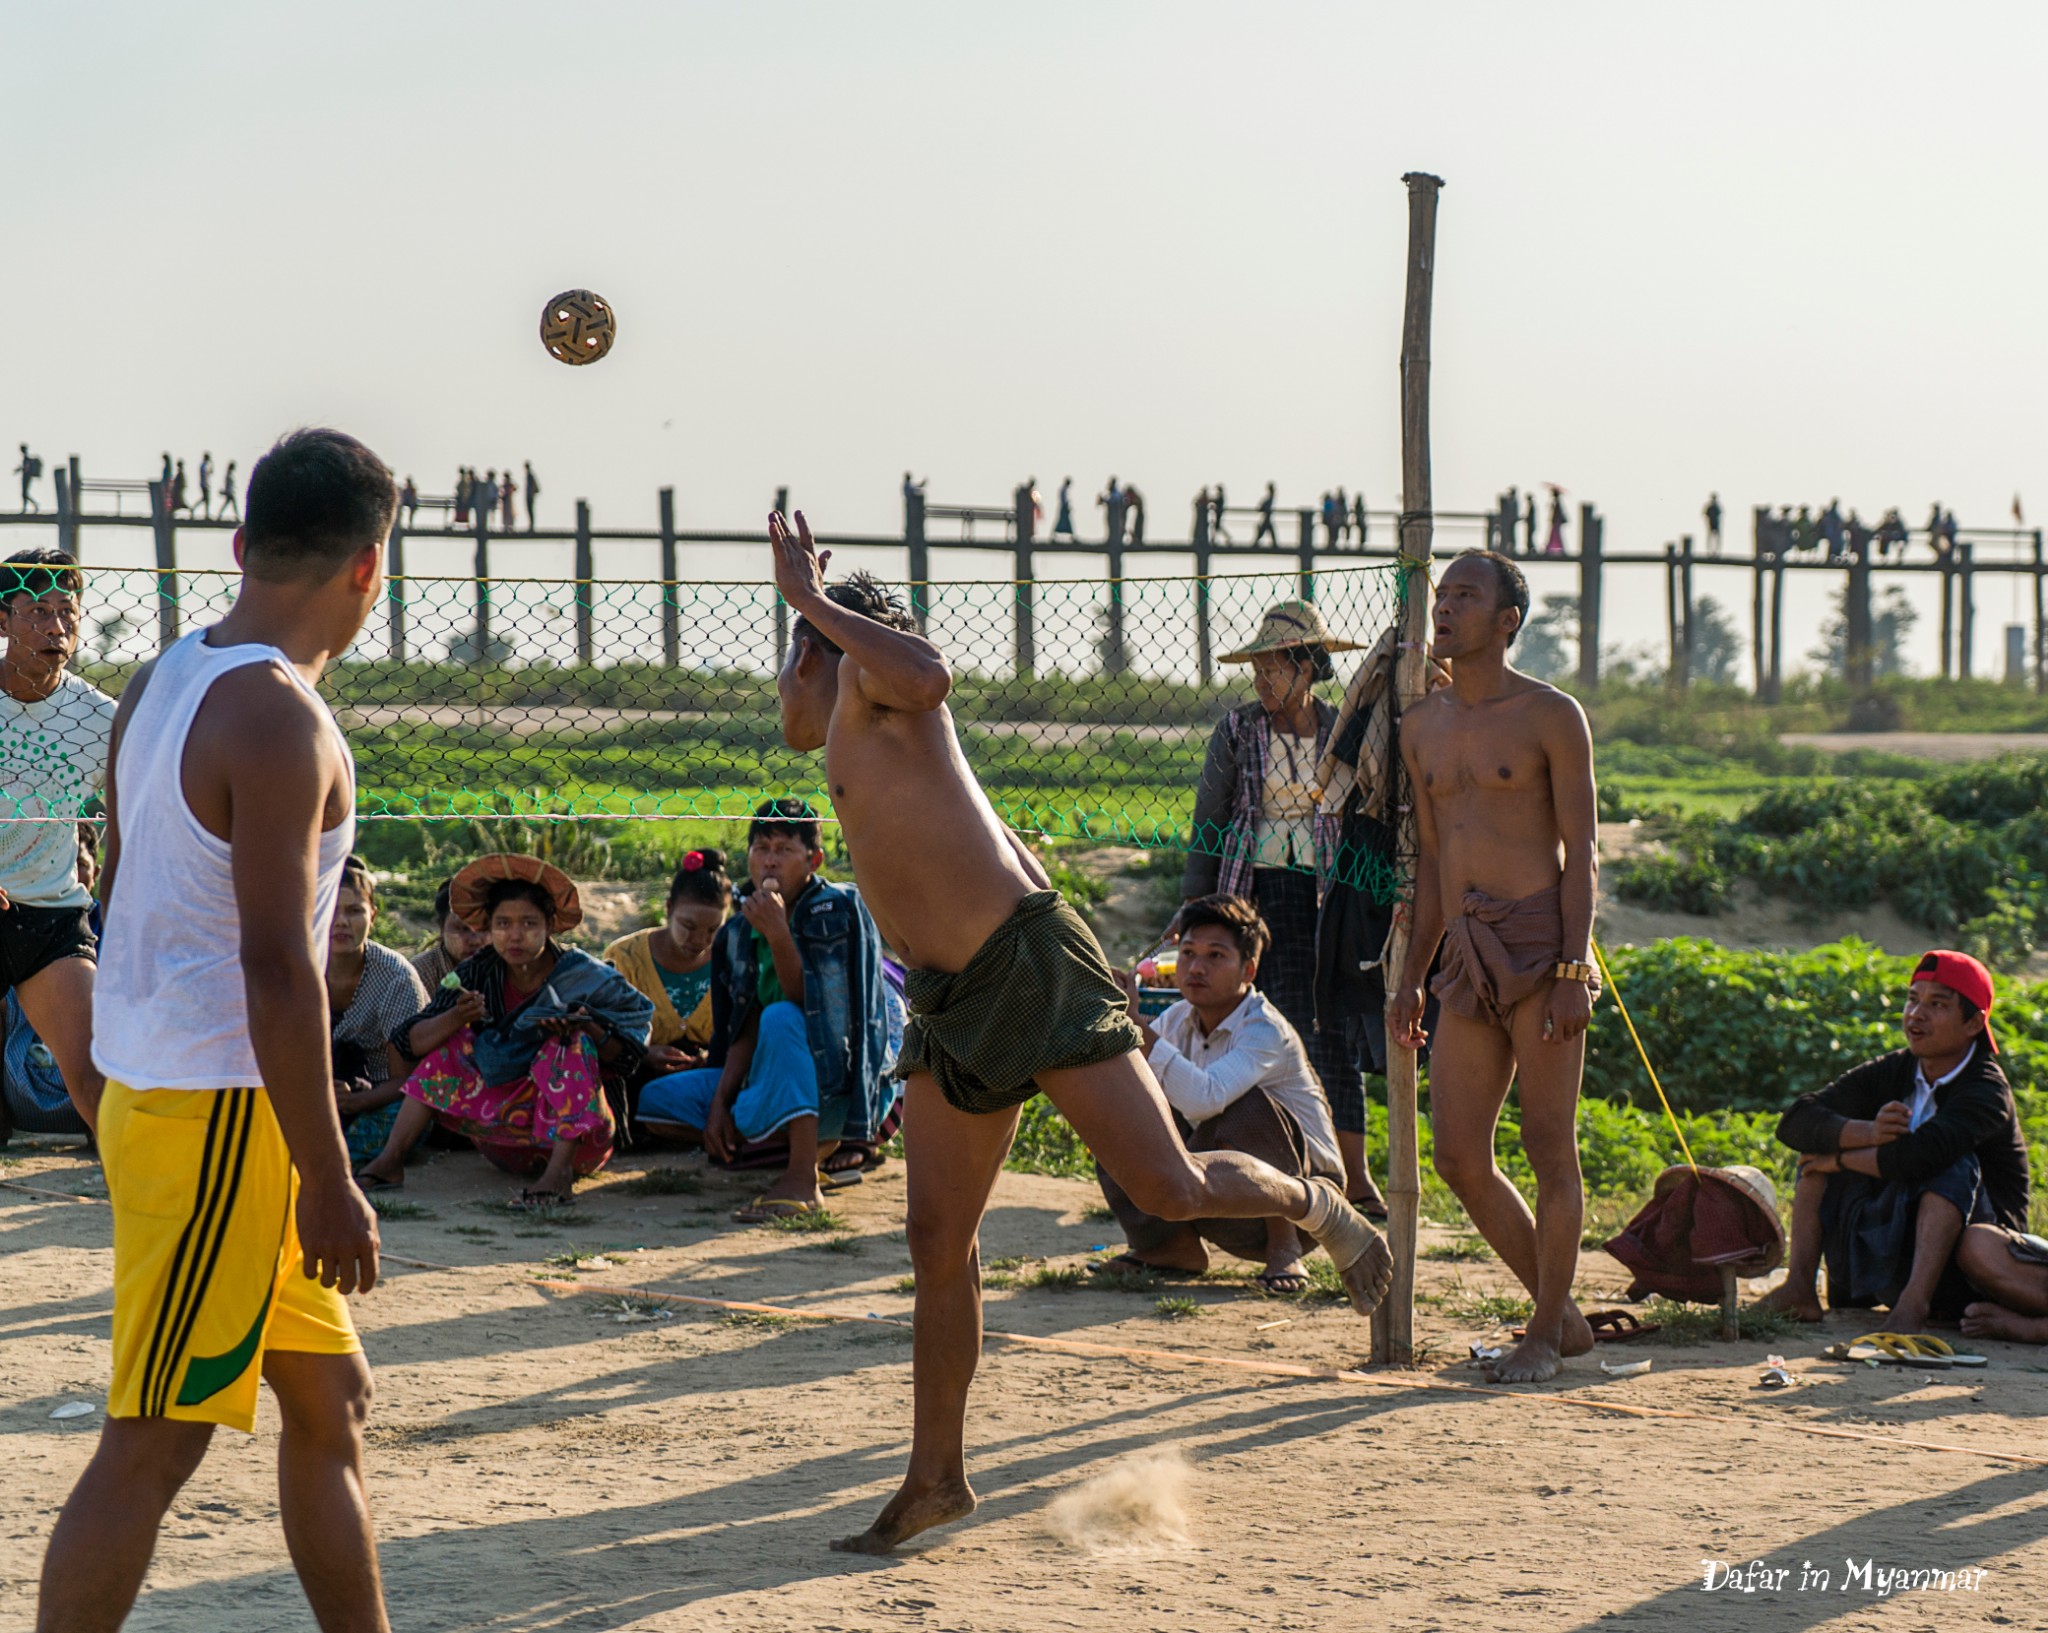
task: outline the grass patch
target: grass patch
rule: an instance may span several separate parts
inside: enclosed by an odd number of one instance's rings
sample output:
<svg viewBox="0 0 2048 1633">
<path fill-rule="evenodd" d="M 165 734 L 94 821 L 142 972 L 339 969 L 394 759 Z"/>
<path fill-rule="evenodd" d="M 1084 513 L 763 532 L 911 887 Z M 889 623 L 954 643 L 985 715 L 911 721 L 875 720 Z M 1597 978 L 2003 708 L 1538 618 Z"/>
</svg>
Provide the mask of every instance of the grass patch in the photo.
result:
<svg viewBox="0 0 2048 1633">
<path fill-rule="evenodd" d="M 1477 1233 L 1460 1236 L 1452 1241 L 1433 1244 L 1420 1250 L 1418 1255 L 1421 1259 L 1438 1262 L 1461 1263 L 1483 1261 L 1494 1257 L 1492 1250 Z"/>
<path fill-rule="evenodd" d="M 467 1225 L 450 1226 L 450 1233 L 469 1238 L 487 1240 L 496 1240 L 499 1232 L 487 1227 Z"/>
<path fill-rule="evenodd" d="M 614 1187 L 619 1193 L 637 1196 L 694 1195 L 703 1192 L 704 1182 L 700 1175 L 677 1167 L 658 1167 L 644 1172 Z"/>
<path fill-rule="evenodd" d="M 1683 1347 L 1721 1342 L 1721 1312 L 1719 1306 L 1679 1303 L 1654 1296 L 1638 1308 L 1639 1318 L 1645 1326 L 1656 1324 L 1663 1328 L 1653 1341 Z M 1783 1340 L 1802 1337 L 1811 1331 L 1788 1314 L 1777 1310 L 1744 1307 L 1738 1314 L 1738 1330 L 1741 1341 Z"/>
<path fill-rule="evenodd" d="M 533 1227 L 513 1231 L 514 1238 L 557 1238 L 561 1229 L 557 1226 L 543 1223 Z"/>
<path fill-rule="evenodd" d="M 1019 1285 L 1018 1278 L 1013 1272 L 992 1270 L 983 1272 L 981 1283 L 984 1290 L 1012 1290 Z"/>
<path fill-rule="evenodd" d="M 380 1192 L 368 1192 L 366 1198 L 381 1221 L 422 1220 L 431 1220 L 439 1217 L 433 1210 L 422 1204 L 400 1198 L 389 1197 Z"/>
<path fill-rule="evenodd" d="M 1533 1301 L 1525 1295 L 1470 1288 L 1460 1277 L 1435 1294 L 1418 1295 L 1418 1302 L 1429 1302 L 1446 1314 L 1472 1325 L 1489 1327 L 1503 1326 L 1528 1319 L 1533 1309 Z"/>
<path fill-rule="evenodd" d="M 728 1311 L 720 1317 L 721 1324 L 733 1327 L 770 1330 L 794 1327 L 800 1324 L 799 1318 L 754 1311 Z"/>
<path fill-rule="evenodd" d="M 1056 1267 L 1048 1265 L 1041 1267 L 1025 1281 L 1025 1285 L 1050 1291 L 1076 1291 L 1085 1284 L 1086 1278 L 1083 1270 L 1073 1266 Z"/>
<path fill-rule="evenodd" d="M 1112 1222 L 1115 1217 L 1113 1210 L 1105 1203 L 1098 1201 L 1083 1208 L 1080 1215 L 1081 1222 Z"/>
<path fill-rule="evenodd" d="M 1116 1265 L 1108 1268 L 1091 1268 L 1089 1279 L 1091 1284 L 1104 1289 L 1135 1293 L 1151 1292 L 1163 1285 L 1165 1278 L 1159 1271 L 1144 1266 Z M 1108 1267 L 1110 1260 L 1098 1261 Z"/>
<path fill-rule="evenodd" d="M 547 1255 L 543 1263 L 551 1267 L 576 1271 L 588 1268 L 606 1269 L 615 1267 L 614 1250 L 573 1248 Z"/>
<path fill-rule="evenodd" d="M 822 1207 L 816 1207 L 761 1222 L 764 1228 L 787 1234 L 810 1234 L 851 1231 L 851 1227 L 841 1215 Z"/>
<path fill-rule="evenodd" d="M 893 1289 L 896 1293 L 906 1295 L 914 1295 L 916 1288 L 916 1278 L 912 1276 L 905 1276 L 898 1279 Z"/>
<path fill-rule="evenodd" d="M 1165 1320 L 1176 1320 L 1194 1318 L 1201 1314 L 1202 1306 L 1194 1297 L 1182 1295 L 1160 1297 L 1153 1305 L 1155 1315 Z"/>
<path fill-rule="evenodd" d="M 805 1247 L 840 1254 L 859 1254 L 864 1249 L 864 1239 L 848 1230 L 824 1234 L 820 1239 L 805 1243 Z"/>
</svg>

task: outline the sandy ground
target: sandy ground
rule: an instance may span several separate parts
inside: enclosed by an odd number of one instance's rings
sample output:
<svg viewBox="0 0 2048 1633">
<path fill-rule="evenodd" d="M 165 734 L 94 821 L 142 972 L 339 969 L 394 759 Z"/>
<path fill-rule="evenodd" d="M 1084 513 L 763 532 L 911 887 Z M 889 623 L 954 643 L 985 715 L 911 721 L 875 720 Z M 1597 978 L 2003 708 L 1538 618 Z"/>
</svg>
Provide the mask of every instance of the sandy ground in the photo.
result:
<svg viewBox="0 0 2048 1633">
<path fill-rule="evenodd" d="M 1161 1294 L 1033 1285 L 1040 1268 L 1079 1265 L 1108 1234 L 1083 1183 L 1005 1174 L 982 1239 L 988 1262 L 1014 1284 L 988 1296 L 991 1331 L 1172 1353 L 1144 1358 L 1077 1355 L 991 1338 L 974 1398 L 972 1465 L 981 1511 L 892 1561 L 836 1555 L 827 1540 L 864 1526 L 900 1477 L 910 1428 L 909 1335 L 903 1326 L 621 1304 L 620 1287 L 905 1320 L 903 1178 L 896 1164 L 834 1202 L 850 1229 L 830 1236 L 749 1231 L 727 1220 L 746 1183 L 712 1173 L 690 1194 L 637 1195 L 624 1186 L 640 1159 L 589 1188 L 572 1222 L 543 1226 L 502 1212 L 507 1186 L 464 1154 L 413 1169 L 406 1198 L 420 1213 L 385 1223 L 389 1281 L 356 1307 L 379 1382 L 369 1472 L 395 1624 L 415 1630 L 812 1629 L 1667 1628 L 1677 1616 L 1709 1629 L 2039 1626 L 2048 1512 L 2048 1356 L 1995 1345 L 1981 1374 L 1862 1369 L 1818 1359 L 1822 1333 L 1783 1342 L 1800 1386 L 1760 1391 L 1765 1344 L 1604 1346 L 1548 1387 L 1489 1393 L 1462 1357 L 1489 1330 L 1474 1298 L 1507 1285 L 1498 1264 L 1424 1258 L 1421 1368 L 1360 1379 L 1268 1377 L 1232 1361 L 1333 1370 L 1362 1362 L 1367 1329 L 1342 1307 L 1262 1299 L 1235 1277 L 1179 1287 L 1199 1313 L 1169 1320 L 1154 1308 Z M 11 1188 L 103 1195 L 97 1169 L 66 1151 L 17 1149 L 0 1188 L 0 1424 L 9 1448 L 0 1494 L 0 1628 L 29 1627 L 40 1550 L 56 1510 L 91 1449 L 99 1416 L 52 1421 L 66 1401 L 105 1401 L 110 1261 L 106 1208 Z M 133 1628 L 168 1633 L 274 1633 L 311 1627 L 276 1530 L 274 1405 L 267 1398 L 255 1437 L 226 1435 L 174 1509 Z M 1974 1591 L 1844 1589 L 1849 1562 L 1984 1573 Z M 1701 1562 L 1761 1559 L 1792 1574 L 1772 1592 L 1705 1591 Z M 1594 1253 L 1581 1270 L 1585 1296 L 1618 1293 L 1619 1269 Z M 1597 1360 L 1652 1358 L 1647 1376 L 1612 1381 Z M 1830 1590 L 1798 1589 L 1805 1561 L 1833 1571 Z M 603 1250 L 606 1265 L 572 1272 L 562 1256 Z"/>
</svg>

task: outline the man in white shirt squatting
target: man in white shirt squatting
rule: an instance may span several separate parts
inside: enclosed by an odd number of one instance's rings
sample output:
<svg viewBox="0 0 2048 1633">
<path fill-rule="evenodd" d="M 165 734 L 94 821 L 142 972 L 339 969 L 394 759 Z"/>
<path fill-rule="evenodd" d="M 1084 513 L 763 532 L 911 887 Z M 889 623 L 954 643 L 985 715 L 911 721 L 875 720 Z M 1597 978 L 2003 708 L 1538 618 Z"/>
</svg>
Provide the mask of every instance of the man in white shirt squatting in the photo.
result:
<svg viewBox="0 0 2048 1633">
<path fill-rule="evenodd" d="M 1191 1152 L 1234 1151 L 1257 1158 L 1295 1179 L 1323 1176 L 1341 1184 L 1345 1173 L 1329 1106 L 1294 1027 L 1253 985 L 1270 933 L 1254 905 L 1240 897 L 1219 894 L 1198 898 L 1182 907 L 1176 982 L 1183 998 L 1150 1023 L 1140 1011 L 1136 977 L 1125 977 L 1131 1016 L 1143 1033 L 1146 1056 Z M 1097 1177 L 1130 1249 L 1090 1268 L 1097 1273 L 1149 1269 L 1200 1275 L 1208 1268 L 1208 1245 L 1238 1258 L 1265 1262 L 1257 1285 L 1278 1295 L 1304 1292 L 1311 1285 L 1301 1258 L 1315 1246 L 1290 1219 L 1276 1215 L 1265 1219 L 1202 1218 L 1176 1223 L 1147 1214 L 1098 1163 Z"/>
</svg>

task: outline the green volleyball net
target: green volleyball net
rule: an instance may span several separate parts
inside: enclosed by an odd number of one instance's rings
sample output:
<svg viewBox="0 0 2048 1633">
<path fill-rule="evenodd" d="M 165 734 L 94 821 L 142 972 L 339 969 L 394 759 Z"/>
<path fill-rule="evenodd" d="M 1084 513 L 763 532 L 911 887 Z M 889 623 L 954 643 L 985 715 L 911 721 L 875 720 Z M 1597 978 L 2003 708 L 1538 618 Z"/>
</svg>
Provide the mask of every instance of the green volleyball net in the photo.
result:
<svg viewBox="0 0 2048 1633">
<path fill-rule="evenodd" d="M 802 795 L 829 821 L 821 758 L 783 745 L 775 680 L 794 619 L 766 584 L 401 578 L 323 685 L 356 755 L 362 819 L 370 822 L 743 821 L 764 798 Z M 965 754 L 1003 820 L 1030 836 L 1167 850 L 1219 848 L 1223 835 L 1190 832 L 1195 790 L 1210 734 L 1226 709 L 1252 697 L 1249 667 L 1221 660 L 1252 637 L 1266 608 L 1304 592 L 1298 573 L 1206 578 L 949 582 L 915 587 L 914 605 L 957 673 L 951 704 Z M 103 569 L 85 574 L 79 671 L 94 685 L 117 694 L 137 667 L 183 632 L 216 621 L 233 602 L 236 574 Z M 1400 616 L 1404 574 L 1394 565 L 1317 572 L 1309 588 L 1333 634 L 1367 648 Z M 1320 691 L 1337 700 L 1361 652 L 1337 655 L 1338 678 Z M 1346 860 L 1354 882 L 1377 867 L 1391 889 L 1391 864 Z"/>
</svg>

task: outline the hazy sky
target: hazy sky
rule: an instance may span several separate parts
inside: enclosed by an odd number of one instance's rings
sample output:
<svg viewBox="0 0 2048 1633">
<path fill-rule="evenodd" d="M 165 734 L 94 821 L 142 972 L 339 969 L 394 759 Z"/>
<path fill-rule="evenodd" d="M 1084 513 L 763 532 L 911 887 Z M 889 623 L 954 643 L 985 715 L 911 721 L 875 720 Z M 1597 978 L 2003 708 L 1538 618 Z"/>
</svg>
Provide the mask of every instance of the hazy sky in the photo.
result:
<svg viewBox="0 0 2048 1633">
<path fill-rule="evenodd" d="M 2045 61 L 2048 9 L 2030 5 L 1436 5 L 1164 3 L 411 4 L 12 6 L 0 61 L 8 347 L 0 358 L 0 444 L 81 456 L 96 475 L 149 475 L 161 450 L 248 460 L 287 425 L 334 422 L 441 492 L 457 463 L 536 462 L 549 521 L 587 495 L 601 524 L 652 526 L 655 488 L 673 483 L 684 527 L 747 523 L 785 482 L 822 527 L 893 530 L 903 467 L 929 476 L 934 500 L 1000 503 L 1024 475 L 1092 495 L 1112 470 L 1145 488 L 1156 533 L 1185 533 L 1188 496 L 1218 476 L 1246 503 L 1270 475 L 1289 504 L 1337 483 L 1395 502 L 1406 169 L 1443 175 L 1435 329 L 1435 486 L 1440 507 L 1480 509 L 1503 487 L 1553 480 L 1605 510 L 1609 548 L 1651 548 L 1692 528 L 1711 488 L 1744 538 L 1751 503 L 1841 498 L 1871 518 L 1896 503 L 1916 527 L 1938 497 L 1966 524 L 2005 524 L 2016 489 L 2048 514 L 2038 390 L 2048 371 Z M 573 284 L 600 290 L 621 314 L 614 354 L 581 371 L 549 360 L 534 334 L 541 302 Z M 1614 586 L 1615 636 L 1662 630 L 1654 572 Z M 1980 590 L 1979 666 L 1993 663 L 2011 592 L 1993 580 Z M 1799 651 L 1824 590 L 1816 575 L 1792 604 Z M 1746 584 L 1719 585 L 1747 625 Z"/>
</svg>

